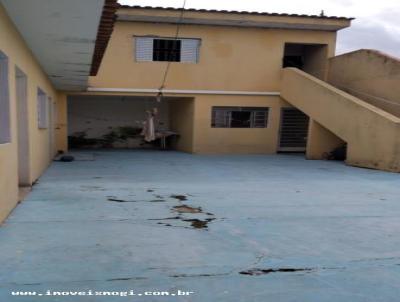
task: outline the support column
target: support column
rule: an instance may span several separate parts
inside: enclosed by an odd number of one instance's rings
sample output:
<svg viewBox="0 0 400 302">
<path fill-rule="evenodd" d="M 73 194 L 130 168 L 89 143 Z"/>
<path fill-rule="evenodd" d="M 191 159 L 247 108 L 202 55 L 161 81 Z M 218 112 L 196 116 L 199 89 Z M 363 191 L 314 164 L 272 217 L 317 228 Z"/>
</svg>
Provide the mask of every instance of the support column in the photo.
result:
<svg viewBox="0 0 400 302">
<path fill-rule="evenodd" d="M 322 159 L 326 158 L 326 154 L 345 143 L 345 142 L 314 120 L 310 118 L 309 127 L 308 138 L 307 142 L 306 157 L 308 159 Z"/>
</svg>

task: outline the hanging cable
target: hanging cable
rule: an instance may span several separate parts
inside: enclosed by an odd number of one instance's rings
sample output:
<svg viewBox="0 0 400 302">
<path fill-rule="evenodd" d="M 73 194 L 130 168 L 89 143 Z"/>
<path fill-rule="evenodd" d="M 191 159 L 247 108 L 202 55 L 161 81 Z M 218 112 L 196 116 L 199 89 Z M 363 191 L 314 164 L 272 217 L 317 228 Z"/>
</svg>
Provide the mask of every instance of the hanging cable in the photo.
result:
<svg viewBox="0 0 400 302">
<path fill-rule="evenodd" d="M 170 52 L 168 62 L 166 68 L 164 72 L 163 78 L 161 84 L 159 88 L 159 91 L 156 98 L 157 100 L 157 102 L 161 102 L 162 96 L 162 91 L 164 88 L 167 77 L 170 69 L 171 61 L 171 54 Z M 183 3 L 178 20 L 176 24 L 176 30 L 174 38 L 175 41 L 177 41 L 179 36 L 180 30 L 180 26 L 182 22 L 187 0 L 184 0 Z"/>
</svg>

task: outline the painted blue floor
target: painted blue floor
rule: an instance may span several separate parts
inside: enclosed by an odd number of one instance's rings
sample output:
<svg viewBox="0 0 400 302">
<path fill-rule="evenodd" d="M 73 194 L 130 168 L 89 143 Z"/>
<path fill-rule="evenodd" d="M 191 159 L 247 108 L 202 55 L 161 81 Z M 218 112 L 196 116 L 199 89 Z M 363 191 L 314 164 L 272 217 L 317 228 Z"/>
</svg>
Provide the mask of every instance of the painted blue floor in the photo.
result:
<svg viewBox="0 0 400 302">
<path fill-rule="evenodd" d="M 400 175 L 378 171 L 349 167 L 340 162 L 308 161 L 299 156 L 282 155 L 264 156 L 203 156 L 161 151 L 97 151 L 93 161 L 55 162 L 43 176 L 25 201 L 17 207 L 0 230 L 0 301 L 108 301 L 244 301 L 322 302 L 327 301 L 400 301 Z M 28 291 L 45 294 L 46 290 L 57 291 L 133 291 L 136 295 L 149 291 L 194 291 L 190 296 L 87 296 L 11 296 L 11 291 Z"/>
</svg>

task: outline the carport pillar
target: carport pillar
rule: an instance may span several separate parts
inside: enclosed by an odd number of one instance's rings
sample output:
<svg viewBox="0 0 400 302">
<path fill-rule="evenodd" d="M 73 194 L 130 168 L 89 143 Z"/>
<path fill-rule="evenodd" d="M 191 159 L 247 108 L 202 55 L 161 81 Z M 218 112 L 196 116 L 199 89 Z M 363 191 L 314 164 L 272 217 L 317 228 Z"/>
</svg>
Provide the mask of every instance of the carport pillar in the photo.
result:
<svg viewBox="0 0 400 302">
<path fill-rule="evenodd" d="M 342 145 L 345 142 L 330 131 L 324 127 L 314 120 L 310 118 L 309 126 L 307 142 L 306 154 L 306 158 L 315 160 L 322 159 L 326 158 L 326 154 L 332 151 L 336 148 Z"/>
</svg>

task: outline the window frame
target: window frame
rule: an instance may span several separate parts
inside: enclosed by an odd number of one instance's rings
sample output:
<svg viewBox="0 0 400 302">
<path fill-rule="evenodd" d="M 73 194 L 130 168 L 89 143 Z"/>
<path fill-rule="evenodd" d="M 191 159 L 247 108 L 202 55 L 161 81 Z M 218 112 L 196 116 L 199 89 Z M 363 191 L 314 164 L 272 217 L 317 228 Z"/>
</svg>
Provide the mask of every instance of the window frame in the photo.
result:
<svg viewBox="0 0 400 302">
<path fill-rule="evenodd" d="M 211 111 L 211 128 L 224 128 L 247 129 L 252 129 L 257 128 L 259 129 L 268 128 L 269 117 L 270 107 L 257 107 L 235 106 L 212 106 Z M 249 126 L 232 126 L 232 112 L 250 112 Z"/>
<path fill-rule="evenodd" d="M 48 97 L 46 94 L 41 88 L 37 88 L 37 117 L 38 129 L 43 130 L 48 129 L 49 125 L 49 119 L 48 112 L 49 114 L 48 105 Z"/>
<path fill-rule="evenodd" d="M 11 111 L 10 88 L 10 65 L 8 56 L 0 50 L 0 145 L 8 144 L 12 142 L 11 127 Z"/>
<path fill-rule="evenodd" d="M 146 36 L 133 35 L 134 43 L 134 53 L 135 61 L 139 63 L 145 62 L 162 63 L 164 62 L 177 63 L 198 64 L 200 59 L 200 49 L 202 42 L 201 38 L 178 37 L 180 38 L 162 36 L 144 35 Z M 180 41 L 180 56 L 179 61 L 175 60 L 167 61 L 169 60 L 154 60 L 154 40 L 173 40 Z"/>
<path fill-rule="evenodd" d="M 166 39 L 154 38 L 153 41 L 153 62 L 181 62 L 182 45 L 182 41 L 179 39 Z"/>
</svg>

